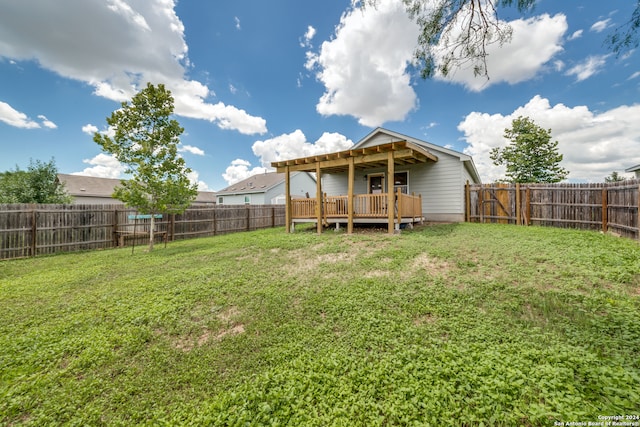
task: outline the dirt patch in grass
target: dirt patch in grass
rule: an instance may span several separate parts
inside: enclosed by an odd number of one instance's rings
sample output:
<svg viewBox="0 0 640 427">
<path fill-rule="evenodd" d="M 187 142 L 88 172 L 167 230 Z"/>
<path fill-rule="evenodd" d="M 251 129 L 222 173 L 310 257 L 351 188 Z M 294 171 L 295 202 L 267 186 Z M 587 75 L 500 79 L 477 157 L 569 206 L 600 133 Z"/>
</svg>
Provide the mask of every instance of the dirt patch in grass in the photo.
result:
<svg viewBox="0 0 640 427">
<path fill-rule="evenodd" d="M 216 319 L 224 325 L 215 331 L 205 326 L 202 326 L 197 336 L 190 335 L 177 337 L 173 341 L 174 348 L 187 352 L 192 351 L 194 348 L 201 347 L 211 341 L 219 341 L 228 336 L 238 335 L 245 332 L 245 324 L 235 321 L 241 313 L 237 307 L 231 306 L 215 314 Z M 205 319 L 192 317 L 192 321 L 199 324 L 203 323 Z M 216 311 L 217 307 L 213 307 L 212 311 Z"/>
<path fill-rule="evenodd" d="M 407 275 L 412 275 L 416 272 L 425 271 L 430 275 L 438 275 L 446 277 L 451 273 L 452 266 L 446 261 L 435 258 L 425 253 L 423 253 L 414 258 Z"/>
<path fill-rule="evenodd" d="M 436 322 L 437 321 L 437 317 L 430 313 L 428 313 L 417 317 L 413 319 L 413 325 L 417 327 L 421 326 L 425 324 L 432 324 Z"/>
</svg>

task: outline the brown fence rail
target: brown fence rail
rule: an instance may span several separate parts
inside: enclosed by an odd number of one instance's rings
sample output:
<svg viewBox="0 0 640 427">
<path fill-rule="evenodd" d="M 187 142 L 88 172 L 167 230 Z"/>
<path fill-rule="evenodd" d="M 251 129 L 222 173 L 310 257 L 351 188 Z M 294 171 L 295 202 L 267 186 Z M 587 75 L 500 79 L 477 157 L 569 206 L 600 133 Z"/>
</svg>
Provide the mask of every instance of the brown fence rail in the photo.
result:
<svg viewBox="0 0 640 427">
<path fill-rule="evenodd" d="M 522 225 L 536 225 L 596 230 L 615 233 L 622 236 L 640 239 L 639 205 L 640 201 L 640 180 L 628 180 L 623 182 L 587 184 L 493 184 L 484 185 L 476 184 L 466 186 L 466 220 L 470 222 L 493 223 L 506 223 Z"/>
<path fill-rule="evenodd" d="M 23 204 L 0 204 L 0 259 L 27 257 L 60 252 L 109 248 L 130 244 L 143 245 L 148 242 L 150 218 L 122 205 L 45 205 Z M 163 215 L 155 220 L 155 236 L 169 241 L 216 235 L 281 226 L 285 225 L 285 209 L 283 205 L 239 205 L 237 206 L 195 206 L 178 215 Z"/>
</svg>

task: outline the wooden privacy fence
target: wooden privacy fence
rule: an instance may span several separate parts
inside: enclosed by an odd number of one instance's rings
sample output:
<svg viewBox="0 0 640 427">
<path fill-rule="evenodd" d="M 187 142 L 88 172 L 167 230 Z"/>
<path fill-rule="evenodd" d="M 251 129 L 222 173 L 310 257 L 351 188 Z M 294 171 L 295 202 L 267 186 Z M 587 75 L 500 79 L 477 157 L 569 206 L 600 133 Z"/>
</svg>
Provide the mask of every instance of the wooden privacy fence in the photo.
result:
<svg viewBox="0 0 640 427">
<path fill-rule="evenodd" d="M 640 196 L 640 180 L 629 180 L 612 183 L 566 184 L 476 184 L 466 184 L 466 221 L 486 223 L 507 223 L 521 225 L 536 225 L 608 231 L 622 236 L 640 239 L 640 222 L 639 218 Z"/>
<path fill-rule="evenodd" d="M 0 204 L 0 259 L 26 257 L 60 252 L 110 248 L 129 243 L 143 246 L 148 242 L 149 224 L 149 216 L 137 215 L 136 209 L 130 209 L 122 205 L 45 205 L 23 204 Z M 281 226 L 285 224 L 285 210 L 283 205 L 239 205 L 235 206 L 192 206 L 182 214 L 165 215 L 155 220 L 155 232 L 170 241 Z"/>
</svg>

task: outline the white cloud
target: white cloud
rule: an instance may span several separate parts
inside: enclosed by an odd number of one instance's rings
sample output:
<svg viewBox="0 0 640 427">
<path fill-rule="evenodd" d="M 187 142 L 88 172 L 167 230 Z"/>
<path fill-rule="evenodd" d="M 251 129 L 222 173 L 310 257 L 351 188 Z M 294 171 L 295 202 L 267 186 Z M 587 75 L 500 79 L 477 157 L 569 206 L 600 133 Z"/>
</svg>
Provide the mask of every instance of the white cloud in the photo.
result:
<svg viewBox="0 0 640 427">
<path fill-rule="evenodd" d="M 557 60 L 553 62 L 553 66 L 556 71 L 558 72 L 562 71 L 565 67 L 565 63 L 561 60 Z"/>
<path fill-rule="evenodd" d="M 410 83 L 410 76 L 406 68 L 413 59 L 413 52 L 419 31 L 417 25 L 409 19 L 402 2 L 390 0 L 379 0 L 375 8 L 371 7 L 363 10 L 357 6 L 343 14 L 332 40 L 323 42 L 318 54 L 308 52 L 305 66 L 310 70 L 317 71 L 316 77 L 325 85 L 325 92 L 316 107 L 317 111 L 323 115 L 350 115 L 356 117 L 361 125 L 374 127 L 389 121 L 402 120 L 417 106 L 417 97 Z"/>
<path fill-rule="evenodd" d="M 576 76 L 577 82 L 582 81 L 601 71 L 604 67 L 606 63 L 606 60 L 609 55 L 593 55 L 595 56 L 590 56 L 582 62 L 578 64 L 566 71 L 566 75 L 572 75 Z"/>
<path fill-rule="evenodd" d="M 338 133 L 330 133 L 326 132 L 314 143 L 307 142 L 306 137 L 302 131 L 299 129 L 289 134 L 285 134 L 269 139 L 262 141 L 256 141 L 252 147 L 253 152 L 260 160 L 261 165 L 266 168 L 271 168 L 271 162 L 291 159 L 332 152 L 345 150 L 353 146 L 353 142 L 342 135 Z"/>
<path fill-rule="evenodd" d="M 627 80 L 630 80 L 640 77 L 640 71 L 636 71 L 638 72 L 634 72 Z"/>
<path fill-rule="evenodd" d="M 300 42 L 300 46 L 303 47 L 309 48 L 312 46 L 311 43 L 312 39 L 315 37 L 316 33 L 316 29 L 310 25 L 309 25 L 301 41 Z"/>
<path fill-rule="evenodd" d="M 123 16 L 126 20 L 135 25 L 146 31 L 151 31 L 151 29 L 143 16 L 132 9 L 125 1 L 121 0 L 109 0 L 107 6 L 111 10 Z"/>
<path fill-rule="evenodd" d="M 252 147 L 253 153 L 259 158 L 260 166 L 253 167 L 249 161 L 242 159 L 234 160 L 222 176 L 230 185 L 256 174 L 272 171 L 271 162 L 292 159 L 326 153 L 346 150 L 353 146 L 353 142 L 341 134 L 325 132 L 315 143 L 307 142 L 306 137 L 300 129 L 289 134 L 285 134 L 269 139 L 256 141 Z"/>
<path fill-rule="evenodd" d="M 120 178 L 125 171 L 126 167 L 119 162 L 114 156 L 103 153 L 101 153 L 90 159 L 84 159 L 82 162 L 93 166 L 86 168 L 80 172 L 75 172 L 72 174 L 108 178 Z"/>
<path fill-rule="evenodd" d="M 28 118 L 29 117 L 25 114 L 16 110 L 8 104 L 4 102 L 0 101 L 0 121 L 12 126 L 20 128 L 29 129 L 40 128 L 40 125 L 36 122 Z"/>
<path fill-rule="evenodd" d="M 188 174 L 187 173 L 187 177 L 191 183 L 193 183 L 197 184 L 197 187 L 198 191 L 212 191 L 208 185 L 208 184 L 203 181 L 199 179 L 199 173 L 196 171 L 192 170 L 192 172 Z"/>
<path fill-rule="evenodd" d="M 582 28 L 581 30 L 578 30 L 571 34 L 568 38 L 569 41 L 577 39 L 583 36 L 583 32 Z"/>
<path fill-rule="evenodd" d="M 511 42 L 504 44 L 494 43 L 487 45 L 487 64 L 490 80 L 474 75 L 472 66 L 453 70 L 448 77 L 437 76 L 437 78 L 461 84 L 473 91 L 479 92 L 497 83 L 503 82 L 514 84 L 528 80 L 536 76 L 555 55 L 562 50 L 562 38 L 568 27 L 565 14 L 558 14 L 552 17 L 546 14 L 526 19 L 520 19 L 508 22 L 513 31 Z M 535 55 L 530 53 L 535 51 Z"/>
<path fill-rule="evenodd" d="M 175 0 L 111 0 L 104 2 L 69 0 L 31 0 L 27 2 L 16 2 L 0 15 L 0 57 L 21 61 L 36 61 L 41 67 L 67 78 L 84 82 L 93 87 L 95 95 L 120 102 L 127 100 L 148 82 L 165 84 L 175 98 L 175 113 L 180 116 L 207 120 L 224 129 L 236 130 L 245 134 L 264 134 L 267 129 L 265 120 L 222 102 L 211 103 L 210 99 L 216 95 L 206 86 L 185 76 L 190 65 L 183 24 L 175 11 Z"/>
<path fill-rule="evenodd" d="M 601 182 L 614 171 L 622 172 L 627 167 L 640 163 L 640 154 L 637 149 L 640 132 L 640 121 L 634 119 L 640 115 L 640 104 L 619 107 L 600 113 L 594 113 L 585 106 L 568 107 L 562 104 L 551 106 L 548 100 L 536 95 L 526 104 L 507 115 L 476 112 L 469 113 L 458 126 L 469 146 L 464 152 L 472 156 L 484 182 L 490 182 L 504 177 L 504 167 L 495 167 L 489 157 L 490 150 L 495 147 L 504 147 L 510 142 L 503 137 L 504 129 L 511 127 L 511 121 L 519 116 L 528 116 L 543 128 L 552 130 L 552 138 L 559 142 L 559 152 L 564 155 L 562 165 L 570 171 L 569 180 Z"/>
<path fill-rule="evenodd" d="M 603 31 L 611 26 L 611 19 L 609 18 L 607 19 L 598 21 L 593 24 L 590 29 L 592 31 L 599 33 Z"/>
<path fill-rule="evenodd" d="M 42 115 L 38 115 L 38 118 L 42 121 L 42 125 L 47 128 L 52 129 L 56 129 L 57 127 L 57 125 L 53 122 L 48 119 L 47 118 L 46 116 Z"/>
<path fill-rule="evenodd" d="M 180 145 L 178 149 L 178 152 L 188 152 L 195 155 L 204 156 L 205 154 L 204 150 L 201 149 L 197 147 L 189 145 Z"/>
<path fill-rule="evenodd" d="M 91 136 L 93 136 L 98 130 L 98 129 L 95 125 L 89 124 L 82 126 L 82 132 Z"/>
<path fill-rule="evenodd" d="M 239 18 L 238 17 L 234 17 L 234 20 L 236 29 L 241 30 L 241 23 Z"/>
<path fill-rule="evenodd" d="M 264 173 L 270 171 L 266 168 L 262 167 L 257 167 L 251 168 L 251 163 L 245 160 L 241 159 L 235 159 L 226 169 L 222 176 L 225 181 L 230 185 L 243 180 L 252 176 L 260 173 Z"/>
</svg>

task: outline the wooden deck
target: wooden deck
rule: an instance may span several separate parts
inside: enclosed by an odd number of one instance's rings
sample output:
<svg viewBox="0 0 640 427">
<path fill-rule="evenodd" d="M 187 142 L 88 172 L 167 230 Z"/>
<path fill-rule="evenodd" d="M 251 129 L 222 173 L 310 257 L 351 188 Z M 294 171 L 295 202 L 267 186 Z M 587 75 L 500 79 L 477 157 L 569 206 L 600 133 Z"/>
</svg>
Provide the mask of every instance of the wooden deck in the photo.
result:
<svg viewBox="0 0 640 427">
<path fill-rule="evenodd" d="M 389 219 L 388 202 L 388 193 L 379 193 L 377 194 L 364 194 L 354 195 L 354 205 L 353 222 L 358 223 L 387 223 Z M 423 222 L 421 196 L 398 193 L 395 197 L 394 214 L 394 224 Z M 346 223 L 348 219 L 348 195 L 330 196 L 325 195 L 322 199 L 322 218 L 324 225 Z M 317 222 L 318 215 L 316 209 L 317 199 L 291 199 L 292 222 Z"/>
</svg>

